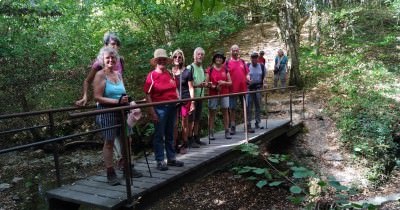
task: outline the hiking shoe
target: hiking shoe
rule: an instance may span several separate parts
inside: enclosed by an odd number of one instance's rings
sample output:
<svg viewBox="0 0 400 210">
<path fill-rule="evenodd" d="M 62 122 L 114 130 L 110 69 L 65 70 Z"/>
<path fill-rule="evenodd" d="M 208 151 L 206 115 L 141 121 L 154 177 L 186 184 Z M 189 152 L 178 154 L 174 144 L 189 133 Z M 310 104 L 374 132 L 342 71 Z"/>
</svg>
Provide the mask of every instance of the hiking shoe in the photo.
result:
<svg viewBox="0 0 400 210">
<path fill-rule="evenodd" d="M 138 178 L 143 177 L 143 174 L 137 170 L 133 168 L 133 167 L 132 165 L 131 172 L 131 178 Z M 125 170 L 124 173 L 124 177 L 126 177 L 125 174 Z"/>
<path fill-rule="evenodd" d="M 110 167 L 112 168 L 107 168 L 107 183 L 112 186 L 120 185 L 120 183 L 116 174 L 114 168 Z"/>
<path fill-rule="evenodd" d="M 236 127 L 235 126 L 231 126 L 230 135 L 235 135 L 236 133 Z"/>
<path fill-rule="evenodd" d="M 195 142 L 191 142 L 189 146 L 191 148 L 200 148 L 200 145 L 199 144 Z"/>
<path fill-rule="evenodd" d="M 255 133 L 255 130 L 250 127 L 252 126 L 247 126 L 247 133 Z"/>
<path fill-rule="evenodd" d="M 210 132 L 209 136 L 209 140 L 215 140 L 214 133 L 212 132 Z"/>
<path fill-rule="evenodd" d="M 196 136 L 192 137 L 194 138 L 196 144 L 197 143 L 199 145 L 207 145 L 207 143 L 200 141 L 200 137 Z"/>
<path fill-rule="evenodd" d="M 229 129 L 226 129 L 225 132 L 225 139 L 232 139 L 232 137 L 230 135 Z"/>
<path fill-rule="evenodd" d="M 258 129 L 264 129 L 264 127 L 263 126 L 259 126 L 259 124 L 257 123 L 255 123 L 255 128 Z"/>
<path fill-rule="evenodd" d="M 164 162 L 166 161 L 157 161 L 157 169 L 161 171 L 165 171 L 168 170 L 168 167 L 166 163 Z"/>
<path fill-rule="evenodd" d="M 179 151 L 179 153 L 183 155 L 183 154 L 187 154 L 187 147 L 183 146 L 182 146 Z"/>
<path fill-rule="evenodd" d="M 167 163 L 168 166 L 183 167 L 184 165 L 185 164 L 181 161 L 175 160 L 168 160 Z"/>
</svg>

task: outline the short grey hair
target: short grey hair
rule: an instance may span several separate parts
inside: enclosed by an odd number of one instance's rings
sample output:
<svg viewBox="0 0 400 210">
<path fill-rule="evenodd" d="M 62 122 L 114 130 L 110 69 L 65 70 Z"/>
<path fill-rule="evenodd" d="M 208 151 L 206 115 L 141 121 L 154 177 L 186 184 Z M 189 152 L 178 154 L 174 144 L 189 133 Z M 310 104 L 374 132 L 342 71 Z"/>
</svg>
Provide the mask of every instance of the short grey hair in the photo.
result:
<svg viewBox="0 0 400 210">
<path fill-rule="evenodd" d="M 104 45 L 107 46 L 109 44 L 111 40 L 114 40 L 119 48 L 121 44 L 121 42 L 119 38 L 116 34 L 117 33 L 111 32 L 107 32 L 104 34 L 103 41 Z"/>
<path fill-rule="evenodd" d="M 202 51 L 205 55 L 205 52 L 203 48 L 201 47 L 197 47 L 194 51 L 193 56 L 195 57 L 198 51 Z"/>
<path fill-rule="evenodd" d="M 106 46 L 101 48 L 97 57 L 97 62 L 99 62 L 99 63 L 103 68 L 104 66 L 104 54 L 109 53 L 113 54 L 116 59 L 117 63 L 118 62 L 120 58 L 118 53 L 115 49 L 111 47 Z"/>
</svg>

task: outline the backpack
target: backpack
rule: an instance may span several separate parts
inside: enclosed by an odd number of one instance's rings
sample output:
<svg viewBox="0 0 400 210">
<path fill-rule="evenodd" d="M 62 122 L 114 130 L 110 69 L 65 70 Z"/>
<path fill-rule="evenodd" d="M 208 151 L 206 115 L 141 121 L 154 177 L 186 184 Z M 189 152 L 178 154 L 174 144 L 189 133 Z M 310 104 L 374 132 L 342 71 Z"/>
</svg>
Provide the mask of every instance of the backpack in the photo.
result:
<svg viewBox="0 0 400 210">
<path fill-rule="evenodd" d="M 261 65 L 262 75 L 262 81 L 261 86 L 263 86 L 265 76 L 266 72 L 265 65 L 261 63 L 257 63 Z M 249 69 L 250 67 L 251 63 L 248 63 L 247 65 Z M 257 86 L 260 84 L 254 84 L 252 85 L 257 85 Z M 249 89 L 254 89 L 252 88 L 254 87 L 250 88 L 250 87 L 249 85 Z"/>
</svg>

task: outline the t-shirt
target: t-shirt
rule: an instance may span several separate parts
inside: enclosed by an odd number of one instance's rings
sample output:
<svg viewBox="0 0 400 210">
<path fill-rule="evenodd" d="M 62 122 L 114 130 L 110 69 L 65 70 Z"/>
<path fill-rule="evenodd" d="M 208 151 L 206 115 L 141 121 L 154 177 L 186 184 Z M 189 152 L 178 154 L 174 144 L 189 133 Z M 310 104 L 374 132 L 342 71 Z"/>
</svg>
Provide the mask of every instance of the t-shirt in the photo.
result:
<svg viewBox="0 0 400 210">
<path fill-rule="evenodd" d="M 240 59 L 236 60 L 230 59 L 227 61 L 228 69 L 231 78 L 232 84 L 230 89 L 231 93 L 243 92 L 247 91 L 247 82 L 246 75 L 247 75 L 249 71 L 247 66 L 243 60 Z"/>
<path fill-rule="evenodd" d="M 205 77 L 204 70 L 202 66 L 198 66 L 194 63 L 192 64 L 187 66 L 187 70 L 188 68 L 190 72 L 192 68 L 191 66 L 193 66 L 193 83 L 194 85 L 198 85 L 205 81 Z M 198 88 L 194 88 L 195 97 L 200 97 L 204 96 L 204 88 L 200 88 L 200 87 Z"/>
<path fill-rule="evenodd" d="M 262 86 L 262 79 L 263 81 L 262 74 L 262 68 L 261 66 L 262 64 L 257 63 L 256 66 L 252 66 L 254 65 L 252 64 L 249 65 L 249 70 L 250 80 L 251 80 L 249 85 L 249 89 L 254 89 L 261 88 Z"/>
<path fill-rule="evenodd" d="M 178 75 L 175 75 L 175 79 L 177 88 L 178 88 L 178 92 L 181 94 L 181 98 L 183 99 L 190 98 L 189 86 L 188 83 L 189 81 L 193 81 L 193 77 L 189 69 L 185 68 L 182 73 Z M 182 92 L 180 89 L 182 86 Z M 181 78 L 181 74 L 182 76 L 182 81 Z"/>
<path fill-rule="evenodd" d="M 220 70 L 215 69 L 217 68 L 211 67 L 209 67 L 206 71 L 207 74 L 209 74 L 209 78 L 210 82 L 212 82 L 213 85 L 217 85 L 219 80 L 225 81 L 229 80 L 228 79 L 225 65 L 223 65 Z M 229 87 L 225 85 L 221 86 L 220 85 L 219 94 L 229 94 Z M 210 88 L 209 91 L 209 95 L 218 95 L 218 91 L 216 89 Z M 211 68 L 212 68 L 211 74 L 210 76 L 210 72 Z"/>
<path fill-rule="evenodd" d="M 278 66 L 279 64 L 279 71 L 281 71 L 286 72 L 286 68 L 288 60 L 287 56 L 283 55 L 283 57 L 276 56 L 275 59 L 275 66 Z"/>
<path fill-rule="evenodd" d="M 259 56 L 257 62 L 260 63 L 264 64 L 264 66 L 266 61 L 264 57 L 260 56 L 260 58 Z"/>
<path fill-rule="evenodd" d="M 147 76 L 146 81 L 144 85 L 144 91 L 146 94 L 150 94 L 150 96 L 152 100 L 152 102 L 158 102 L 163 101 L 174 100 L 178 99 L 176 83 L 171 75 L 168 71 L 165 71 L 161 73 L 159 73 L 153 70 Z"/>
<path fill-rule="evenodd" d="M 118 73 L 122 75 L 124 70 L 123 68 L 123 64 L 122 63 L 124 62 L 122 56 L 116 63 L 116 64 L 113 68 L 113 70 L 118 72 Z M 91 67 L 91 68 L 97 70 L 95 71 L 99 71 L 103 69 L 103 66 L 101 65 L 101 61 L 99 61 L 96 59 L 93 63 Z"/>
</svg>

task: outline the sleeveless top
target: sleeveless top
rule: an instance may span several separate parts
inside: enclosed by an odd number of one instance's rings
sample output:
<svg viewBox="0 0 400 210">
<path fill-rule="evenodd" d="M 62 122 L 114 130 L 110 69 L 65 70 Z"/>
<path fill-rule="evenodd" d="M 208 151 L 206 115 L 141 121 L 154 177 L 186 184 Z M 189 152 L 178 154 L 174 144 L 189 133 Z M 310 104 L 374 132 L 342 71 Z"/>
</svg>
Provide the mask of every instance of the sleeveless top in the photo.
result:
<svg viewBox="0 0 400 210">
<path fill-rule="evenodd" d="M 106 82 L 103 95 L 105 97 L 114 99 L 118 99 L 123 95 L 121 94 L 125 94 L 126 92 L 124 85 L 121 79 L 121 77 L 118 73 L 118 81 L 115 83 L 114 83 L 107 78 L 107 75 L 105 78 Z"/>
</svg>

